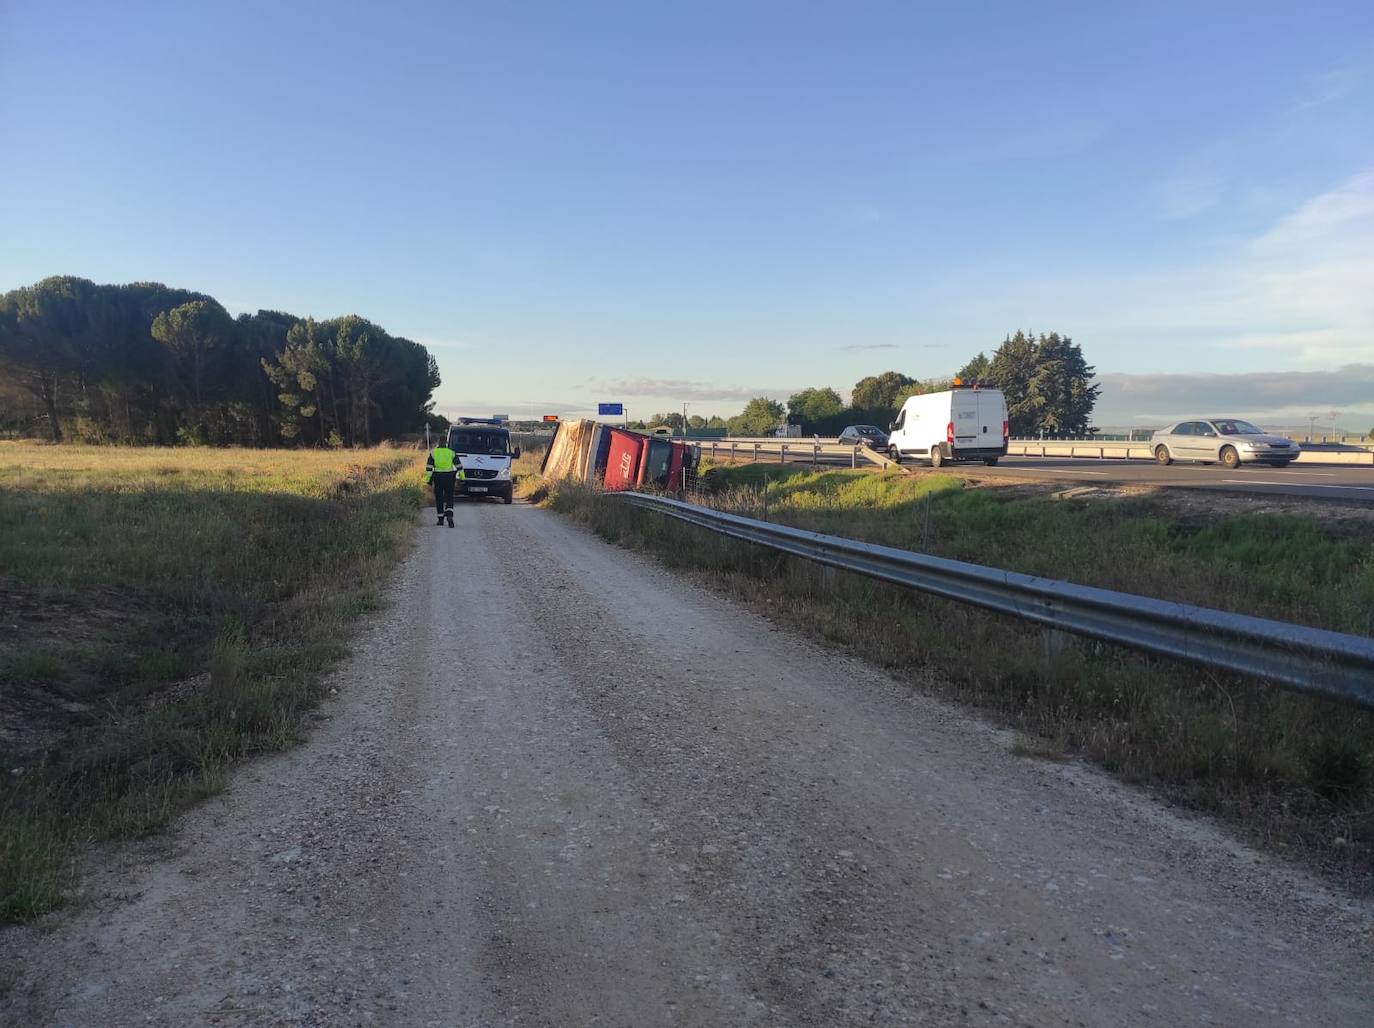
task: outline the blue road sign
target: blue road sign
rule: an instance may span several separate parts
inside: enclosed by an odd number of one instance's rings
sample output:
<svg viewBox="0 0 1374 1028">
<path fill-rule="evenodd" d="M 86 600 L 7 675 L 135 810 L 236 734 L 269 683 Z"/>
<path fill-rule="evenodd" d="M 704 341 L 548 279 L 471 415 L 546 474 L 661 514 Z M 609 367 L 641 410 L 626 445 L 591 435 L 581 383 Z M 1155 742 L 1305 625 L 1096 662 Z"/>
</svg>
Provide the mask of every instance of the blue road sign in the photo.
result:
<svg viewBox="0 0 1374 1028">
<path fill-rule="evenodd" d="M 615 415 L 619 416 L 624 414 L 624 408 L 622 403 L 599 403 L 598 408 L 598 414 L 603 416 L 608 415 Z"/>
</svg>

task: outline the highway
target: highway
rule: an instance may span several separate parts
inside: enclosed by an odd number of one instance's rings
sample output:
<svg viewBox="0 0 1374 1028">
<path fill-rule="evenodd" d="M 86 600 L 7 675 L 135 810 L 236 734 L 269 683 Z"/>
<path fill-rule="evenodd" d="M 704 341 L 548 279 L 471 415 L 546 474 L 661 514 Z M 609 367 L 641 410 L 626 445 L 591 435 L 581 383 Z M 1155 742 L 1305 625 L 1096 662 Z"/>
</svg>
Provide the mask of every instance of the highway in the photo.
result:
<svg viewBox="0 0 1374 1028">
<path fill-rule="evenodd" d="M 1072 458 L 1005 457 L 995 468 L 982 465 L 955 465 L 980 477 L 1032 478 L 1079 482 L 1085 484 L 1129 484 L 1294 496 L 1374 503 L 1374 467 L 1348 467 L 1337 465 L 1294 466 L 1279 468 L 1245 466 L 1232 470 L 1219 466 L 1177 463 L 1167 466 L 1139 460 L 1099 460 Z"/>
<path fill-rule="evenodd" d="M 1221 466 L 1179 462 L 1166 466 L 1142 459 L 1015 455 L 1002 458 L 994 468 L 978 463 L 947 465 L 942 471 L 979 479 L 998 479 L 1195 489 L 1263 495 L 1289 496 L 1374 504 L 1374 465 L 1310 464 L 1299 463 L 1282 469 L 1245 464 L 1233 470 Z M 854 464 L 853 450 L 823 443 L 818 463 L 828 466 L 849 467 Z M 805 440 L 788 440 L 787 463 L 814 464 L 812 444 Z M 779 463 L 778 440 L 760 443 L 759 461 L 766 463 Z M 752 441 L 736 443 L 736 460 L 752 460 Z M 908 459 L 902 466 L 919 472 L 931 470 L 928 460 Z M 716 443 L 717 459 L 727 461 L 729 441 Z M 710 441 L 701 441 L 703 454 L 710 456 L 712 445 Z M 859 462 L 857 466 L 877 470 L 872 465 Z"/>
</svg>

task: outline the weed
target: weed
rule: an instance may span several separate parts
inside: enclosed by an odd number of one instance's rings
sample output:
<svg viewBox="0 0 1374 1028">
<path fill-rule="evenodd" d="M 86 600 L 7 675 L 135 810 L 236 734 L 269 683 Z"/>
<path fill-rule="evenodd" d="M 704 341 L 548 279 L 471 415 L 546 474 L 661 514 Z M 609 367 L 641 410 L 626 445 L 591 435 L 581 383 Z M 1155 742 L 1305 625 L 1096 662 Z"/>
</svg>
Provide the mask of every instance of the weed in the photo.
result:
<svg viewBox="0 0 1374 1028">
<path fill-rule="evenodd" d="M 163 826 L 189 804 L 218 790 L 232 762 L 289 744 L 319 694 L 322 675 L 343 654 L 352 621 L 375 607 L 386 576 L 407 543 L 421 496 L 419 455 L 391 449 L 348 451 L 145 450 L 0 444 L 0 619 L 9 637 L 0 671 L 15 709 L 6 708 L 4 769 L 21 768 L 0 781 L 0 917 L 31 917 L 60 901 L 78 840 L 135 837 Z"/>
<path fill-rule="evenodd" d="M 586 489 L 560 484 L 548 503 L 616 543 L 652 551 L 658 560 L 833 645 L 840 646 L 925 688 L 983 709 L 1024 735 L 1021 752 L 1078 754 L 1130 782 L 1145 784 L 1181 804 L 1226 818 L 1263 845 L 1307 852 L 1315 862 L 1361 888 L 1374 883 L 1374 716 L 1324 699 L 1284 691 L 1260 682 L 1079 640 L 1047 649 L 1040 630 L 1021 621 L 788 557 L 646 512 Z M 1150 500 L 1075 504 L 1015 492 L 973 489 L 945 476 L 859 475 L 771 466 L 711 469 L 703 478 L 705 503 L 757 517 L 766 472 L 769 517 L 796 527 L 1109 588 L 1355 631 L 1368 622 L 1369 538 L 1305 530 L 1283 555 L 1286 528 L 1254 515 L 1212 519 L 1183 532 Z"/>
</svg>

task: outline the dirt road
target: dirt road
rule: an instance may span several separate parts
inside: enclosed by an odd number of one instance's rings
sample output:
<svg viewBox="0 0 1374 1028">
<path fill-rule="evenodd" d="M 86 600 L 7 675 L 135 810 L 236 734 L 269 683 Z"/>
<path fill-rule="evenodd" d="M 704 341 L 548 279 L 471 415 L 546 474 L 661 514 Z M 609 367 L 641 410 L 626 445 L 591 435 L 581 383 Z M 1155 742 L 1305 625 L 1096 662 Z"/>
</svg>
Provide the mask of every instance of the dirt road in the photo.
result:
<svg viewBox="0 0 1374 1028">
<path fill-rule="evenodd" d="M 309 743 L 241 771 L 225 794 L 187 817 L 178 832 L 89 877 L 90 901 L 74 912 L 0 937 L 0 1017 L 13 1024 L 844 1025 L 850 1024 L 1313 1025 L 1374 1023 L 1374 912 L 1084 769 L 1010 755 L 1009 738 L 852 660 L 835 656 L 532 507 L 462 505 L 455 530 L 426 527 L 397 581 L 396 604 L 365 633 Z"/>
</svg>

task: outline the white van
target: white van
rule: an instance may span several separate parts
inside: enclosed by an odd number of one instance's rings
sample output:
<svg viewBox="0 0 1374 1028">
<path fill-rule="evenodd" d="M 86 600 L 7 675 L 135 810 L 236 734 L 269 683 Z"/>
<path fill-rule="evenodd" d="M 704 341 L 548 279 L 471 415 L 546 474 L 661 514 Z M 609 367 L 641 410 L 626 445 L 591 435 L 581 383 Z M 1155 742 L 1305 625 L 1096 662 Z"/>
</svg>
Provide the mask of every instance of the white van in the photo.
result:
<svg viewBox="0 0 1374 1028">
<path fill-rule="evenodd" d="M 457 462 L 463 469 L 463 477 L 455 483 L 455 495 L 496 497 L 506 504 L 511 504 L 513 496 L 512 460 L 520 455 L 520 447 L 511 445 L 509 429 L 503 423 L 495 419 L 459 418 L 457 424 L 450 427 L 447 439 L 448 448 L 454 451 Z"/>
<path fill-rule="evenodd" d="M 903 457 L 928 457 L 934 468 L 950 462 L 979 460 L 991 466 L 1007 453 L 1009 429 L 1006 401 L 1001 390 L 973 385 L 960 385 L 950 390 L 914 396 L 906 400 L 891 427 L 888 444 L 888 456 L 899 464 Z"/>
</svg>

